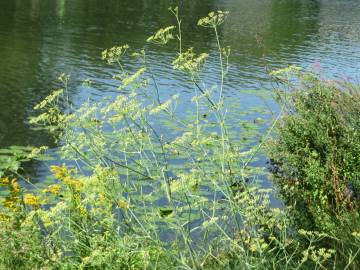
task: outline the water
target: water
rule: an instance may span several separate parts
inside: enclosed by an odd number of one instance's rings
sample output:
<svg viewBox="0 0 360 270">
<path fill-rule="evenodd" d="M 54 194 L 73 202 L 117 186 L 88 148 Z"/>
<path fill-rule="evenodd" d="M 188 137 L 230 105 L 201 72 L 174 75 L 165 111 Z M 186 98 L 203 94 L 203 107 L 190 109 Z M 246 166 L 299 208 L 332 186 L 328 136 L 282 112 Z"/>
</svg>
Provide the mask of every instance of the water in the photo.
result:
<svg viewBox="0 0 360 270">
<path fill-rule="evenodd" d="M 56 148 L 48 134 L 31 129 L 27 122 L 29 116 L 34 115 L 33 106 L 60 85 L 56 79 L 63 71 L 72 75 L 71 99 L 76 105 L 88 98 L 96 100 L 114 92 L 114 81 L 108 79 L 113 70 L 99 57 L 103 50 L 118 44 L 128 43 L 134 48 L 142 48 L 145 40 L 159 28 L 175 23 L 167 9 L 171 5 L 179 5 L 182 14 L 185 46 L 215 53 L 216 47 L 212 33 L 196 26 L 197 20 L 213 10 L 222 9 L 231 11 L 230 17 L 219 31 L 222 43 L 232 47 L 231 67 L 225 91 L 227 97 L 245 104 L 252 104 L 258 102 L 254 97 L 242 95 L 239 89 L 270 89 L 271 85 L 267 74 L 268 70 L 293 64 L 306 68 L 319 70 L 326 78 L 358 80 L 360 67 L 360 2 L 356 0 L 208 0 L 186 1 L 123 0 L 0 0 L 0 148 L 12 145 L 47 145 Z M 171 73 L 166 68 L 173 48 L 162 48 L 146 45 L 147 51 L 151 58 L 156 59 L 155 73 L 162 77 L 160 84 L 167 91 L 176 85 L 185 96 L 189 93 L 182 79 Z M 210 58 L 207 68 L 207 80 L 214 81 L 218 80 L 217 65 L 214 58 Z M 81 81 L 89 77 L 98 87 L 87 89 L 81 86 Z M 45 172 L 38 163 L 32 163 L 32 168 L 38 176 Z"/>
</svg>

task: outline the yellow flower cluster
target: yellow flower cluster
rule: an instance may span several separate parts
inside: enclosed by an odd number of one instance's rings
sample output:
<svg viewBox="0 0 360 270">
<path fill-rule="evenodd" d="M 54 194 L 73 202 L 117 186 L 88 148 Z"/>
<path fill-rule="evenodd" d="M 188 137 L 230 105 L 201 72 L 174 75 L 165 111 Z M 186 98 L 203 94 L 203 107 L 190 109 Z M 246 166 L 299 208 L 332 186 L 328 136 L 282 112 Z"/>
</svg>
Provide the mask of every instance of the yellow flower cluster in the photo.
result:
<svg viewBox="0 0 360 270">
<path fill-rule="evenodd" d="M 222 11 L 220 10 L 216 12 L 210 12 L 207 17 L 201 18 L 198 22 L 198 26 L 209 27 L 215 27 L 221 24 L 225 21 L 227 16 L 230 13 L 227 11 Z"/>
<path fill-rule="evenodd" d="M 10 187 L 10 191 L 13 192 L 17 193 L 20 192 L 20 186 L 17 181 L 18 180 L 14 179 L 11 180 L 7 177 L 3 177 L 5 178 L 0 178 L 0 184 L 3 185 L 8 185 Z"/>
<path fill-rule="evenodd" d="M 151 36 L 145 41 L 150 42 L 160 45 L 164 45 L 167 44 L 170 40 L 174 39 L 174 37 L 172 33 L 172 30 L 176 28 L 175 26 L 167 26 L 169 27 L 159 29 L 156 34 L 155 34 Z"/>
<path fill-rule="evenodd" d="M 123 200 L 118 200 L 117 204 L 119 208 L 126 209 L 128 209 L 130 206 L 128 202 L 129 201 Z"/>
<path fill-rule="evenodd" d="M 7 177 L 3 177 L 5 178 L 0 178 L 0 184 L 9 184 L 10 182 L 9 178 Z"/>
<path fill-rule="evenodd" d="M 179 54 L 177 58 L 172 62 L 173 68 L 190 74 L 194 74 L 199 72 L 206 59 L 210 56 L 206 53 L 202 53 L 198 55 L 194 54 L 193 48 L 189 48 L 186 52 Z"/>
<path fill-rule="evenodd" d="M 14 211 L 18 211 L 20 199 L 19 196 L 21 188 L 16 179 L 12 179 L 11 181 L 8 177 L 3 177 L 5 178 L 0 178 L 0 185 L 4 185 L 9 189 L 10 193 L 4 200 L 2 203 L 2 205 L 10 210 Z"/>
<path fill-rule="evenodd" d="M 253 252 L 263 253 L 268 247 L 268 242 L 267 244 L 263 238 L 256 237 L 254 238 L 249 237 L 243 241 L 248 245 L 249 250 Z"/>
<path fill-rule="evenodd" d="M 51 171 L 57 178 L 61 180 L 67 185 L 73 188 L 77 191 L 78 191 L 81 189 L 82 185 L 83 184 L 79 181 L 73 178 L 72 175 L 75 172 L 72 170 L 67 169 L 65 166 L 51 166 Z"/>
<path fill-rule="evenodd" d="M 5 221 L 5 222 L 9 220 L 9 216 L 4 213 L 0 213 L 0 223 L 1 221 Z"/>
<path fill-rule="evenodd" d="M 16 211 L 18 208 L 19 199 L 18 198 L 10 197 L 6 197 L 4 201 L 2 202 L 3 206 L 11 210 Z"/>
<path fill-rule="evenodd" d="M 80 213 L 82 216 L 86 216 L 87 214 L 86 208 L 82 206 L 81 206 L 78 208 Z"/>
<path fill-rule="evenodd" d="M 24 197 L 24 202 L 26 205 L 33 206 L 37 207 L 39 205 L 39 201 L 38 197 L 32 194 L 25 194 Z"/>
<path fill-rule="evenodd" d="M 60 193 L 61 187 L 61 186 L 57 184 L 54 184 L 47 187 L 47 188 L 43 190 L 46 193 L 50 193 L 56 195 L 58 195 Z"/>
<path fill-rule="evenodd" d="M 98 195 L 99 201 L 102 202 L 106 201 L 106 196 L 105 192 L 100 192 Z"/>
<path fill-rule="evenodd" d="M 51 166 L 51 171 L 57 178 L 61 179 L 65 178 L 68 174 L 68 171 L 66 167 L 64 166 Z"/>
<path fill-rule="evenodd" d="M 80 191 L 83 185 L 82 183 L 75 179 L 72 179 L 71 177 L 67 177 L 63 179 L 64 183 L 69 186 L 73 188 L 77 191 Z"/>
<path fill-rule="evenodd" d="M 125 54 L 128 49 L 129 49 L 129 45 L 125 44 L 126 45 L 112 47 L 112 48 L 105 50 L 102 53 L 102 59 L 107 61 L 110 64 L 120 60 Z"/>
</svg>

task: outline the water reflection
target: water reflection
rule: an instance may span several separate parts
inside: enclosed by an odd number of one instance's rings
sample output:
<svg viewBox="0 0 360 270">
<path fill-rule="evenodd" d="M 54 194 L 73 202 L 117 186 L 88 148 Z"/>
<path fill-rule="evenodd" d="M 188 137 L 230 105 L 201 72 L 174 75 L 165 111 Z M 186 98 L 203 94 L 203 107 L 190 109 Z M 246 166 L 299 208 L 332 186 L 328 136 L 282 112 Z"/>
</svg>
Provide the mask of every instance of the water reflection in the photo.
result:
<svg viewBox="0 0 360 270">
<path fill-rule="evenodd" d="M 220 30 L 222 41 L 232 47 L 231 69 L 229 75 L 226 93 L 234 102 L 250 103 L 257 102 L 254 98 L 242 95 L 239 89 L 268 88 L 268 78 L 266 70 L 289 64 L 296 64 L 306 67 L 319 66 L 331 77 L 336 75 L 352 77 L 357 77 L 360 66 L 360 3 L 356 0 L 341 1 L 337 0 L 206 0 L 186 1 L 106 0 L 0 0 L 0 147 L 16 144 L 21 145 L 52 145 L 52 140 L 47 134 L 31 130 L 26 122 L 29 115 L 33 114 L 32 107 L 53 89 L 59 87 L 56 79 L 61 72 L 70 73 L 74 79 L 70 94 L 75 104 L 88 97 L 98 99 L 112 91 L 114 82 L 107 79 L 113 70 L 100 60 L 101 51 L 116 44 L 128 43 L 135 48 L 142 48 L 145 39 L 160 27 L 175 23 L 167 9 L 171 5 L 179 5 L 182 11 L 185 46 L 193 46 L 198 51 L 215 51 L 212 32 L 195 26 L 198 19 L 207 14 L 210 10 L 223 9 L 232 11 L 229 19 Z M 174 51 L 174 46 L 162 48 L 145 45 L 151 58 L 156 59 L 155 72 L 164 78 L 160 83 L 167 90 L 175 87 L 187 96 L 186 83 L 168 70 L 166 61 L 171 61 L 168 54 Z M 217 63 L 210 58 L 207 68 L 206 78 L 211 83 L 219 77 L 216 71 Z M 81 88 L 79 82 L 86 78 L 94 79 L 97 89 L 88 90 Z"/>
</svg>

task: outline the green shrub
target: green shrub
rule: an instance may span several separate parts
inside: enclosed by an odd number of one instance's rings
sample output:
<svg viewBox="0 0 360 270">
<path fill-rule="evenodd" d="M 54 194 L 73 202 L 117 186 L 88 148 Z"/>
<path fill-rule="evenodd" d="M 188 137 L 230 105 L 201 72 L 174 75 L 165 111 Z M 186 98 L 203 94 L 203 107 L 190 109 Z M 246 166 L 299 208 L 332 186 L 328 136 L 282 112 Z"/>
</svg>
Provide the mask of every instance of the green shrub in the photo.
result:
<svg viewBox="0 0 360 270">
<path fill-rule="evenodd" d="M 279 99 L 284 109 L 283 115 L 277 125 L 274 139 L 268 143 L 268 152 L 271 159 L 274 180 L 286 204 L 293 208 L 292 214 L 297 228 L 320 231 L 334 236 L 351 245 L 353 241 L 352 233 L 360 230 L 360 211 L 359 207 L 360 191 L 360 91 L 350 84 L 340 85 L 334 82 L 326 82 L 319 79 L 314 74 L 304 73 L 293 67 L 274 74 L 293 90 L 281 94 Z M 294 75 L 296 79 L 296 86 L 291 82 Z"/>
</svg>

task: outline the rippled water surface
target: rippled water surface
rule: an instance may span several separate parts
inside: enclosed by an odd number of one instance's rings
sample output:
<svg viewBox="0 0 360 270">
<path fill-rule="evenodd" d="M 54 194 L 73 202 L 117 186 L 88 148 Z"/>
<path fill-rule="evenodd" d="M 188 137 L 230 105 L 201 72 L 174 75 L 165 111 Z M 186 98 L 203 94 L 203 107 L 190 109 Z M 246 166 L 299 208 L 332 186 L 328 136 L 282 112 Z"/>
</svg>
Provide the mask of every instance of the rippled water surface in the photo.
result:
<svg viewBox="0 0 360 270">
<path fill-rule="evenodd" d="M 0 0 L 0 147 L 12 145 L 52 145 L 52 141 L 47 134 L 32 130 L 27 123 L 28 117 L 34 113 L 32 109 L 34 105 L 59 85 L 56 79 L 61 72 L 71 73 L 72 80 L 71 97 L 74 103 L 79 103 L 86 98 L 97 99 L 114 92 L 114 81 L 109 78 L 113 70 L 100 59 L 101 51 L 116 44 L 128 43 L 134 48 L 142 48 L 147 37 L 161 27 L 175 23 L 167 9 L 171 5 L 179 5 L 182 14 L 185 46 L 194 48 L 198 51 L 214 52 L 216 48 L 212 33 L 196 26 L 197 20 L 212 10 L 222 9 L 230 11 L 230 16 L 220 30 L 221 41 L 232 47 L 231 66 L 225 95 L 240 102 L 249 103 L 253 102 L 251 97 L 242 97 L 238 89 L 261 89 L 270 87 L 267 71 L 273 68 L 296 64 L 306 68 L 320 70 L 325 77 L 356 80 L 360 79 L 360 1 L 356 0 L 206 0 L 180 1 L 136 0 Z M 182 89 L 184 95 L 188 94 L 184 83 L 177 75 L 170 73 L 167 66 L 174 48 L 162 48 L 145 45 L 150 56 L 156 63 L 154 69 L 161 79 L 160 83 L 163 88 L 171 89 L 175 86 Z M 217 63 L 211 57 L 207 67 L 206 79 L 211 82 L 218 78 Z M 80 82 L 87 78 L 93 80 L 98 87 L 91 89 L 82 88 Z"/>
</svg>

